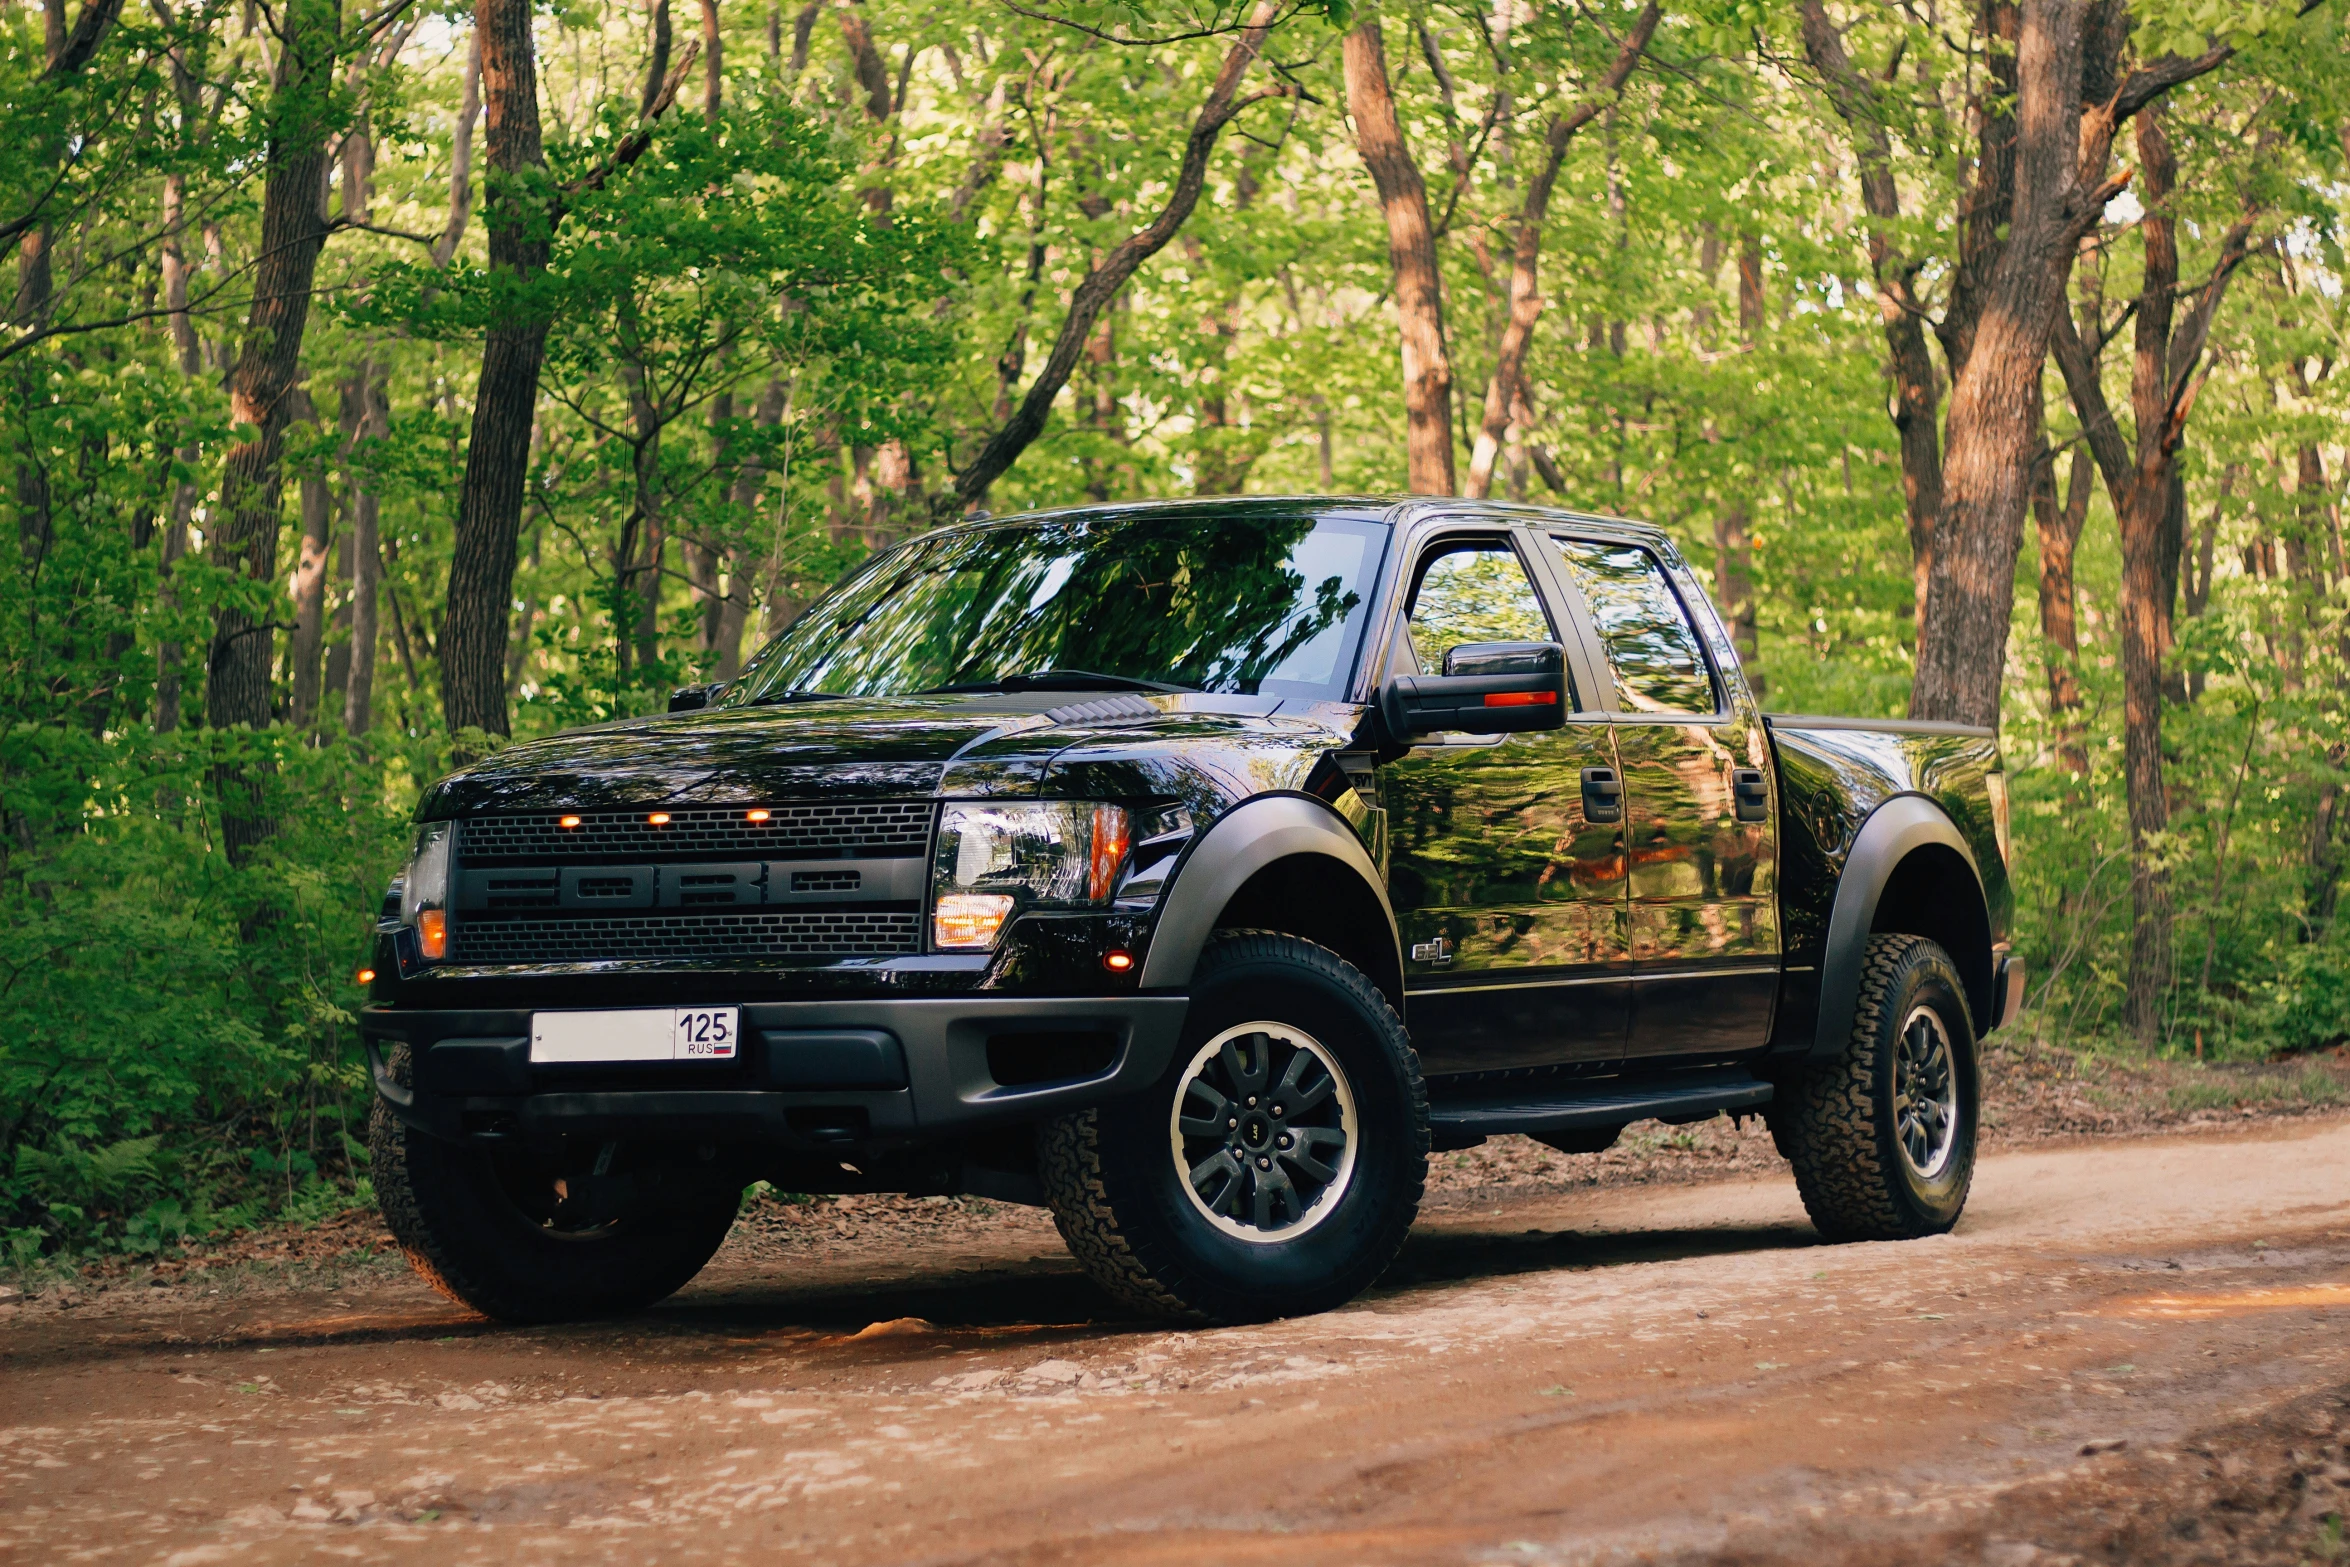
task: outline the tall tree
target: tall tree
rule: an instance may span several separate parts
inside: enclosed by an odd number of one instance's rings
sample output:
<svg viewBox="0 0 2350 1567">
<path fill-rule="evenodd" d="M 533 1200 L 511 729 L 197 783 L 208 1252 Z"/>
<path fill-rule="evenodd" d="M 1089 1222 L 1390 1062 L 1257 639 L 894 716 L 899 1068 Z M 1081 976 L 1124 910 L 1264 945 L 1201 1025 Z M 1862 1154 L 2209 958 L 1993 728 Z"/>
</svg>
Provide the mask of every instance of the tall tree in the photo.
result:
<svg viewBox="0 0 2350 1567">
<path fill-rule="evenodd" d="M 2105 174 L 2117 131 L 2164 94 L 2227 63 L 2235 48 L 2218 42 L 2194 57 L 2163 55 L 2124 74 L 2121 63 L 2130 18 L 2120 6 L 2082 6 L 2075 0 L 2023 0 L 2017 39 L 2013 193 L 2007 226 L 1957 363 L 1947 422 L 1942 503 L 1937 515 L 1910 714 L 1914 717 L 1996 725 L 2021 528 L 2041 433 L 2040 372 L 2059 322 L 2075 250 L 2131 174 Z"/>
<path fill-rule="evenodd" d="M 2107 404 L 2093 359 L 2067 313 L 2060 310 L 2054 331 L 2055 356 L 2112 500 L 2122 547 L 2121 623 L 2125 776 L 2132 848 L 2133 935 L 2125 987 L 2125 1024 L 2143 1046 L 2159 1038 L 2161 997 L 2170 980 L 2170 892 L 2158 842 L 2170 824 L 2161 753 L 2164 661 L 2171 648 L 2185 505 L 2176 459 L 2205 373 L 2204 349 L 2230 280 L 2247 255 L 2257 209 L 2249 208 L 2222 236 L 2213 269 L 2181 317 L 2176 212 L 2177 164 L 2159 107 L 2151 104 L 2135 122 L 2145 215 L 2138 225 L 2144 252 L 2141 289 L 2134 304 L 2134 355 L 2131 404 L 2135 427 L 2134 452 Z"/>
<path fill-rule="evenodd" d="M 1344 75 L 1359 153 L 1374 183 L 1387 230 L 1392 284 L 1399 324 L 1406 425 L 1407 486 L 1412 493 L 1446 495 L 1456 493 L 1452 407 L 1453 374 L 1446 336 L 1442 285 L 1424 180 L 1406 142 L 1395 104 L 1381 29 L 1376 16 L 1366 16 L 1343 40 Z"/>
<path fill-rule="evenodd" d="M 1527 354 L 1543 305 L 1539 284 L 1540 249 L 1551 195 L 1568 150 L 1576 134 L 1621 94 L 1658 25 L 1660 9 L 1654 0 L 1641 10 L 1600 82 L 1582 101 L 1553 117 L 1545 133 L 1543 162 L 1527 189 L 1516 220 L 1508 294 L 1508 314 L 1485 393 L 1481 425 L 1474 445 L 1464 493 L 1480 499 L 1489 495 L 1495 466 L 1517 402 Z M 1383 207 L 1389 205 L 1385 185 L 1381 186 Z M 1354 79 L 1350 53 L 1350 100 Z M 1391 255 L 1395 227 L 1390 219 Z"/>
<path fill-rule="evenodd" d="M 509 293 L 510 311 L 488 331 L 476 390 L 439 647 L 444 717 L 451 731 L 510 732 L 505 680 L 510 598 L 539 383 L 549 322 L 530 287 L 547 267 L 556 212 L 542 148 L 532 7 L 527 0 L 479 0 L 475 22 L 482 72 L 488 175 L 485 209 L 491 274 Z"/>
<path fill-rule="evenodd" d="M 1937 418 L 1940 387 L 1927 343 L 1926 314 L 1917 296 L 1917 279 L 1928 258 L 1903 253 L 1899 236 L 1903 214 L 1886 111 L 1879 92 L 1852 64 L 1842 34 L 1830 20 L 1822 0 L 1802 0 L 1801 31 L 1807 57 L 1820 76 L 1836 112 L 1851 131 L 1859 172 L 1859 191 L 1868 221 L 1868 252 L 1893 386 L 1892 419 L 1899 437 L 1905 509 L 1913 568 L 1913 616 L 1922 627 L 1931 560 L 1933 528 L 1941 506 L 1941 446 Z M 1984 163 L 1987 171 L 2001 167 L 1996 155 Z"/>
<path fill-rule="evenodd" d="M 253 295 L 229 390 L 235 423 L 254 432 L 231 448 L 225 460 L 217 559 L 251 581 L 252 590 L 224 602 L 216 613 L 207 673 L 207 720 L 213 727 L 266 726 L 271 720 L 275 587 L 280 530 L 284 436 L 298 405 L 295 395 L 317 261 L 328 233 L 323 203 L 341 31 L 340 0 L 290 0 L 278 13 L 274 90 L 270 101 L 259 252 L 253 268 Z M 223 836 L 234 860 L 248 856 L 268 831 L 253 777 L 223 775 Z"/>
</svg>

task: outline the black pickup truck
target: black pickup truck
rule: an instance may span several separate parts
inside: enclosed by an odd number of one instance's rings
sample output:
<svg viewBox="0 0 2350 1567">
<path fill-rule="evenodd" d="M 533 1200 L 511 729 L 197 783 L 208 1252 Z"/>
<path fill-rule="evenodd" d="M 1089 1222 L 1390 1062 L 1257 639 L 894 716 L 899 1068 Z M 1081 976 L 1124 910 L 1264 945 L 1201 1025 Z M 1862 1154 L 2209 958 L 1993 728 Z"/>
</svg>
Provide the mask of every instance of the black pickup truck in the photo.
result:
<svg viewBox="0 0 2350 1567">
<path fill-rule="evenodd" d="M 1631 523 L 1498 503 L 1259 498 L 1089 508 L 982 521 L 919 535 L 857 569 L 759 652 L 737 681 L 679 692 L 670 711 L 511 746 L 426 791 L 414 857 L 382 909 L 363 1030 L 374 1074 L 373 1174 L 389 1225 L 422 1272 L 492 1317 L 539 1321 L 643 1307 L 689 1281 L 719 1246 L 751 1181 L 797 1192 L 970 1193 L 1049 1205 L 1072 1251 L 1113 1297 L 1145 1311 L 1227 1322 L 1309 1312 L 1347 1301 L 1390 1263 L 1418 1209 L 1428 1154 L 1519 1132 L 1571 1153 L 1605 1149 L 1629 1123 L 1760 1114 L 1827 1237 L 1901 1239 L 1950 1229 L 1968 1194 L 1978 1120 L 1977 1039 L 2016 1010 L 2004 781 L 1992 733 L 1953 726 L 1761 715 L 1702 587 L 1660 531 Z"/>
</svg>

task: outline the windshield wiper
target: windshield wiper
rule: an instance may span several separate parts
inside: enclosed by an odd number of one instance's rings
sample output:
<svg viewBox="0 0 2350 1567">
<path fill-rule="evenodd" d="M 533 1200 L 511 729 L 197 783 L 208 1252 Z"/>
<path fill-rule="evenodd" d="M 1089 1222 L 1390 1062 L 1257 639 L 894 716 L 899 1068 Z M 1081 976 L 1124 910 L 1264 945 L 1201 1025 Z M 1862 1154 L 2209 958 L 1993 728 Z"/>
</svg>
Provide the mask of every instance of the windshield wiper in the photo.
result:
<svg viewBox="0 0 2350 1567">
<path fill-rule="evenodd" d="M 997 692 L 1099 690 L 1186 693 L 1195 691 L 1197 687 L 1077 669 L 1049 668 L 1022 674 L 1009 675 L 990 680 L 952 684 L 931 688 L 923 694 L 951 694 Z"/>
<path fill-rule="evenodd" d="M 809 690 L 796 689 L 768 693 L 752 699 L 746 704 L 751 706 L 834 700 L 845 700 L 840 694 Z"/>
</svg>

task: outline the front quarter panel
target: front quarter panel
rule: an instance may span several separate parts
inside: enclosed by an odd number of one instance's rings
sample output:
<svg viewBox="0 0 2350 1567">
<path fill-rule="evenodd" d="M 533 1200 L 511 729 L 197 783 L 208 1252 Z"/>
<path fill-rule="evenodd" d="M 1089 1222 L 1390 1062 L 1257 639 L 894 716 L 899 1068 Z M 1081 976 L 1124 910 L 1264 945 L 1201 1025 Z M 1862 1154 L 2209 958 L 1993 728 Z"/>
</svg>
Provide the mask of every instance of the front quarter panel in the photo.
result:
<svg viewBox="0 0 2350 1567">
<path fill-rule="evenodd" d="M 1401 974 L 1401 953 L 1395 945 L 1395 922 L 1378 869 L 1355 830 L 1328 805 L 1307 795 L 1265 795 L 1234 808 L 1195 841 L 1184 857 L 1160 911 L 1142 972 L 1143 990 L 1179 989 L 1190 984 L 1196 963 L 1227 906 L 1258 871 L 1295 856 L 1322 856 L 1337 862 L 1359 878 L 1384 916 L 1392 974 Z"/>
</svg>

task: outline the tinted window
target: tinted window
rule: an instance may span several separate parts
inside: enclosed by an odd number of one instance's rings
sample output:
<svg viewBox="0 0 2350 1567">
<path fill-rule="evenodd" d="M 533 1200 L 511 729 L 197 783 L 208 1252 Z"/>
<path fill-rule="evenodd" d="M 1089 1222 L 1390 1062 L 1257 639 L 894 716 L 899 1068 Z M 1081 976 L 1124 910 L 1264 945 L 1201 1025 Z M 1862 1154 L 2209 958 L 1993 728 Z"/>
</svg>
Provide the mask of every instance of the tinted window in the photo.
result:
<svg viewBox="0 0 2350 1567">
<path fill-rule="evenodd" d="M 1053 518 L 920 537 L 872 562 L 819 601 L 767 646 L 726 699 L 738 704 L 797 690 L 853 696 L 897 696 L 1054 670 L 1078 670 L 1218 692 L 1342 699 L 1388 530 L 1380 523 L 1348 519 L 1233 517 L 1188 510 L 1177 514 Z"/>
<path fill-rule="evenodd" d="M 1714 688 L 1696 636 L 1684 608 L 1655 557 L 1634 546 L 1561 539 L 1555 544 L 1588 604 L 1611 665 L 1622 705 L 1632 712 L 1709 714 L 1718 710 Z"/>
<path fill-rule="evenodd" d="M 1406 627 L 1413 655 L 1424 672 L 1440 673 L 1446 650 L 1464 644 L 1521 641 L 1547 642 L 1555 639 L 1547 618 L 1516 553 L 1505 545 L 1482 544 L 1449 550 L 1425 565 L 1407 616 Z"/>
</svg>

